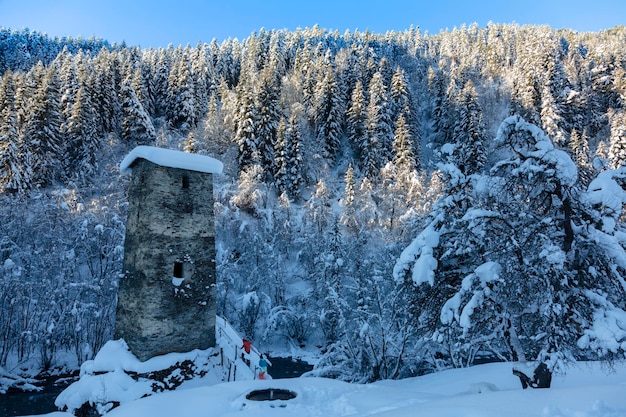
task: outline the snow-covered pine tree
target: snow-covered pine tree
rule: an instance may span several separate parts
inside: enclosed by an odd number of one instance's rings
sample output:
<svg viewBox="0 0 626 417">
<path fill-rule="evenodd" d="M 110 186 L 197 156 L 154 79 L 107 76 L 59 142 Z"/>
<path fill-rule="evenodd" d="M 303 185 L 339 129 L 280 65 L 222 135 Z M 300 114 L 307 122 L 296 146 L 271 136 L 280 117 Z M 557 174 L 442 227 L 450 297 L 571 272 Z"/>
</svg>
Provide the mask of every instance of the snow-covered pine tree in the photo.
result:
<svg viewBox="0 0 626 417">
<path fill-rule="evenodd" d="M 286 190 L 291 198 L 297 201 L 301 199 L 301 187 L 305 184 L 303 169 L 304 166 L 301 148 L 301 137 L 297 114 L 295 112 L 290 118 L 286 133 L 285 142 L 284 165 L 288 180 Z"/>
<path fill-rule="evenodd" d="M 404 117 L 406 123 L 409 123 L 413 119 L 412 108 L 413 107 L 404 70 L 398 65 L 391 79 L 390 94 L 390 114 L 393 120 L 399 120 L 400 115 Z"/>
<path fill-rule="evenodd" d="M 61 169 L 62 142 L 60 137 L 61 115 L 59 111 L 60 85 L 56 66 L 46 69 L 39 63 L 35 68 L 33 76 L 36 87 L 34 94 L 26 99 L 32 101 L 28 113 L 24 114 L 21 129 L 22 142 L 27 146 L 27 154 L 30 154 L 30 162 L 33 175 L 30 186 L 47 186 L 53 183 L 60 175 Z"/>
<path fill-rule="evenodd" d="M 570 135 L 569 146 L 570 151 L 577 166 L 579 174 L 578 177 L 580 183 L 583 189 L 587 187 L 591 181 L 594 173 L 594 169 L 591 163 L 591 152 L 589 148 L 589 140 L 584 129 L 582 133 L 580 133 L 575 129 L 573 129 Z"/>
<path fill-rule="evenodd" d="M 74 57 L 64 48 L 57 58 L 59 62 L 60 68 L 59 76 L 61 88 L 61 95 L 59 103 L 60 109 L 64 123 L 62 123 L 61 130 L 64 135 L 66 131 L 66 122 L 72 111 L 72 107 L 74 103 L 76 91 L 78 90 L 78 79 Z"/>
<path fill-rule="evenodd" d="M 22 182 L 20 178 L 20 174 L 21 170 L 14 171 L 13 164 L 20 159 L 18 156 L 20 145 L 20 140 L 17 128 L 17 112 L 15 106 L 15 95 L 16 89 L 13 72 L 9 70 L 0 79 L 0 185 L 0 189 L 5 190 L 9 190 L 22 191 Z"/>
<path fill-rule="evenodd" d="M 141 64 L 137 64 L 137 65 L 130 77 L 131 86 L 135 92 L 139 101 L 146 112 L 146 113 L 150 115 L 149 107 L 153 104 L 150 95 L 149 86 L 148 82 L 144 77 L 145 75 Z"/>
<path fill-rule="evenodd" d="M 349 107 L 347 111 L 346 130 L 348 140 L 356 155 L 356 160 L 359 161 L 363 158 L 365 151 L 364 141 L 365 141 L 367 129 L 367 110 L 362 82 L 358 80 L 352 93 Z"/>
<path fill-rule="evenodd" d="M 396 128 L 394 134 L 394 139 L 393 146 L 394 156 L 393 163 L 405 174 L 411 173 L 418 169 L 418 164 L 413 152 L 414 146 L 412 137 L 410 127 L 406 121 L 404 115 L 400 115 L 396 123 Z"/>
<path fill-rule="evenodd" d="M 195 97 L 194 102 L 196 103 L 195 114 L 195 120 L 200 121 L 205 114 L 208 108 L 209 98 L 216 90 L 217 85 L 214 70 L 213 63 L 210 59 L 211 53 L 207 44 L 200 43 L 199 41 L 195 48 L 190 51 L 190 70 L 193 81 Z"/>
<path fill-rule="evenodd" d="M 355 186 L 356 188 L 355 173 L 352 165 L 350 163 L 346 172 L 344 182 L 345 182 L 344 195 L 342 202 L 342 212 L 340 216 L 340 221 L 349 233 L 356 235 L 358 234 L 358 223 L 356 218 L 355 195 Z"/>
<path fill-rule="evenodd" d="M 612 168 L 616 169 L 622 166 L 626 165 L 626 121 L 625 112 L 621 110 L 609 112 L 610 126 L 609 157 L 609 161 Z"/>
<path fill-rule="evenodd" d="M 448 143 L 452 136 L 453 116 L 452 107 L 448 100 L 446 93 L 448 85 L 442 70 L 436 69 L 431 66 L 428 70 L 428 77 L 430 100 L 432 122 L 435 136 L 433 143 L 438 146 Z"/>
<path fill-rule="evenodd" d="M 277 168 L 277 170 L 274 176 L 275 184 L 280 194 L 286 193 L 288 177 L 287 178 L 286 151 L 287 127 L 284 119 L 281 119 L 278 126 L 276 143 L 274 151 L 276 157 L 274 162 Z"/>
<path fill-rule="evenodd" d="M 187 135 L 185 143 L 183 150 L 186 152 L 191 153 L 197 153 L 197 149 L 196 130 L 192 129 Z"/>
<path fill-rule="evenodd" d="M 325 65 L 321 73 L 322 79 L 317 88 L 316 101 L 315 123 L 317 130 L 317 141 L 321 144 L 323 155 L 330 160 L 334 160 L 339 152 L 340 142 L 342 134 L 343 116 L 345 112 L 342 97 L 333 67 L 330 65 Z"/>
<path fill-rule="evenodd" d="M 305 218 L 310 230 L 322 234 L 331 224 L 332 212 L 330 191 L 324 180 L 320 179 L 315 185 L 313 194 L 305 204 L 306 209 Z"/>
<path fill-rule="evenodd" d="M 151 84 L 153 87 L 153 94 L 155 117 L 161 117 L 166 115 L 167 111 L 169 76 L 171 68 L 171 54 L 167 54 L 165 49 L 159 49 L 154 53 L 156 54 L 154 66 L 152 68 L 152 75 Z"/>
<path fill-rule="evenodd" d="M 257 131 L 258 117 L 257 108 L 255 104 L 252 88 L 247 80 L 239 85 L 238 90 L 239 112 L 235 136 L 235 140 L 238 145 L 239 152 L 238 156 L 239 170 L 242 171 L 252 164 L 261 164 L 261 156 L 259 150 Z"/>
<path fill-rule="evenodd" d="M 186 47 L 182 53 L 181 57 L 172 66 L 168 79 L 168 102 L 167 119 L 174 127 L 178 127 L 185 132 L 196 126 L 198 120 L 195 87 L 191 71 L 190 53 L 190 48 Z"/>
<path fill-rule="evenodd" d="M 258 93 L 256 96 L 257 119 L 256 130 L 256 137 L 260 161 L 265 171 L 268 176 L 276 172 L 280 168 L 275 163 L 275 157 L 274 153 L 278 125 L 281 117 L 281 112 L 279 106 L 279 94 L 280 84 L 273 67 L 267 66 L 261 73 L 259 78 Z"/>
<path fill-rule="evenodd" d="M 131 81 L 127 79 L 123 84 L 121 91 L 123 119 L 123 130 L 122 134 L 124 139 L 129 142 L 143 145 L 152 144 L 156 137 L 156 132 L 149 116 L 145 111 L 136 95 L 134 90 L 131 85 Z"/>
<path fill-rule="evenodd" d="M 88 88 L 84 85 L 78 88 L 72 110 L 67 122 L 66 133 L 67 145 L 65 151 L 65 172 L 70 175 L 76 181 L 83 181 L 96 171 L 98 165 L 97 160 L 97 153 L 101 145 L 101 138 L 97 132 L 96 117 Z"/>
<path fill-rule="evenodd" d="M 552 95 L 552 91 L 549 85 L 544 85 L 542 89 L 541 100 L 541 107 L 540 116 L 543 130 L 551 137 L 555 138 L 555 142 L 561 146 L 565 146 L 568 141 L 564 132 L 561 127 L 565 123 L 561 115 L 554 96 Z"/>
<path fill-rule="evenodd" d="M 378 177 L 379 171 L 391 157 L 393 134 L 392 125 L 389 112 L 389 101 L 386 87 L 382 75 L 377 71 L 372 78 L 369 88 L 369 103 L 367 109 L 367 124 L 366 137 L 363 138 L 364 148 L 364 169 L 367 176 L 374 179 Z"/>
<path fill-rule="evenodd" d="M 98 133 L 103 136 L 107 133 L 115 133 L 119 134 L 122 130 L 122 124 L 123 118 L 121 93 L 122 83 L 120 56 L 111 52 L 104 47 L 95 58 L 95 62 L 85 63 L 87 67 L 83 69 L 89 73 L 91 64 L 95 67 L 94 77 L 89 78 L 91 82 L 88 87 L 91 91 L 92 103 L 97 110 L 96 114 L 99 118 L 98 125 Z M 78 62 L 77 64 L 77 71 L 81 70 Z"/>
<path fill-rule="evenodd" d="M 477 100 L 477 94 L 473 83 L 470 79 L 459 92 L 460 96 L 458 100 L 458 119 L 455 124 L 453 140 L 456 145 L 456 148 L 454 153 L 457 167 L 466 175 L 469 175 L 480 172 L 486 160 L 486 139 L 485 127 L 482 120 L 482 111 L 479 106 Z"/>
</svg>

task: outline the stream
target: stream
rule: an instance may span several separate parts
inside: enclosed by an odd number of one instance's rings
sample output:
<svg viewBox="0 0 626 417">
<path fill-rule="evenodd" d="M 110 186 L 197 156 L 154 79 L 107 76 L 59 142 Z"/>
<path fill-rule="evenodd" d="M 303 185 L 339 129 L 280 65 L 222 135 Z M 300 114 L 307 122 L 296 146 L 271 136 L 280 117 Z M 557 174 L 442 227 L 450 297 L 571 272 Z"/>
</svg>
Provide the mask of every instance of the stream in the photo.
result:
<svg viewBox="0 0 626 417">
<path fill-rule="evenodd" d="M 68 386 L 76 379 L 66 377 L 61 379 L 49 378 L 41 383 L 42 391 L 36 391 L 27 392 L 19 391 L 12 391 L 0 396 L 0 417 L 9 417 L 44 414 L 59 411 L 54 404 L 56 397 Z"/>
<path fill-rule="evenodd" d="M 273 379 L 294 378 L 299 377 L 303 374 L 313 369 L 313 365 L 299 359 L 294 359 L 290 357 L 270 357 L 269 360 L 272 364 L 272 366 L 268 368 L 268 372 L 272 377 Z"/>
</svg>

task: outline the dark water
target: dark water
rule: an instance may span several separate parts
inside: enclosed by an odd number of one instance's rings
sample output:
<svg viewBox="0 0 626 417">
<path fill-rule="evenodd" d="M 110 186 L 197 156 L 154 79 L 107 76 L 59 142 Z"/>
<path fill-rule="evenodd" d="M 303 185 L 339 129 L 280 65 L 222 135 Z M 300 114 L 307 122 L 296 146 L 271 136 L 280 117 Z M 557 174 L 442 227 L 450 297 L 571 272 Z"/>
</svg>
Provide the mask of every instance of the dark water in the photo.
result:
<svg viewBox="0 0 626 417">
<path fill-rule="evenodd" d="M 272 364 L 272 366 L 268 368 L 268 372 L 273 379 L 292 378 L 300 377 L 303 374 L 313 369 L 313 365 L 301 360 L 288 357 L 286 358 L 282 357 L 268 358 Z"/>
<path fill-rule="evenodd" d="M 43 414 L 59 411 L 54 404 L 56 397 L 73 381 L 65 379 L 60 383 L 56 385 L 54 380 L 49 380 L 42 386 L 43 390 L 35 392 L 12 392 L 5 394 L 0 394 L 0 416 L 5 417 L 21 416 Z"/>
</svg>

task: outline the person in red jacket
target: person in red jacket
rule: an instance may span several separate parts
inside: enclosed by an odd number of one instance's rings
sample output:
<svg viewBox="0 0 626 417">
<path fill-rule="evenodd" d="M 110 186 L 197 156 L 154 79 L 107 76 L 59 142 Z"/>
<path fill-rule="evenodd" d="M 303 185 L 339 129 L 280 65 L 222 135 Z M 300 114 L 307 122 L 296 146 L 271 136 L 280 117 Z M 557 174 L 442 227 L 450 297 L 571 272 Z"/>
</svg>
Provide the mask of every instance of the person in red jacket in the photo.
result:
<svg viewBox="0 0 626 417">
<path fill-rule="evenodd" d="M 242 348 L 243 350 L 241 354 L 241 358 L 249 367 L 250 365 L 250 359 L 246 356 L 250 354 L 251 350 L 252 342 L 246 338 L 242 338 L 242 342 L 243 344 Z"/>
<path fill-rule="evenodd" d="M 251 347 L 252 343 L 251 341 L 244 338 L 242 339 L 243 345 L 244 346 L 242 346 L 245 352 L 248 354 L 251 352 Z"/>
</svg>

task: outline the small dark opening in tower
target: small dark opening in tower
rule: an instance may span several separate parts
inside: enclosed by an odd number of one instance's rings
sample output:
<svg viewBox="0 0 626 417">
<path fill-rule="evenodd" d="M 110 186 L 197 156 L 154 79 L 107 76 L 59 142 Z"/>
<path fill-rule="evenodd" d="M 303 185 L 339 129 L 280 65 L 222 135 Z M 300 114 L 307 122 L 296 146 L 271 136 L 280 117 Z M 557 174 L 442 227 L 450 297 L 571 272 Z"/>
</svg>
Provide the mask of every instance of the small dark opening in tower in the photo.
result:
<svg viewBox="0 0 626 417">
<path fill-rule="evenodd" d="M 189 187 L 189 177 L 187 175 L 183 175 L 182 178 L 182 188 L 184 189 L 188 189 Z"/>
<path fill-rule="evenodd" d="M 173 276 L 176 278 L 183 278 L 183 263 L 181 262 L 176 262 L 174 263 Z"/>
</svg>

